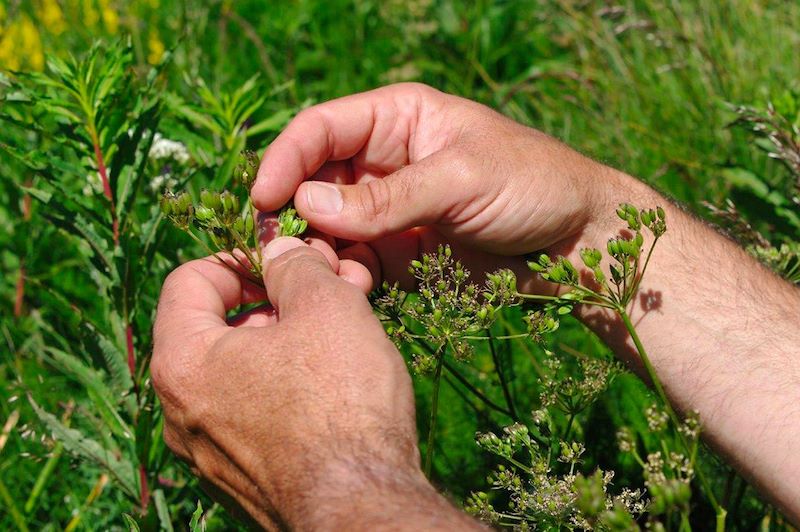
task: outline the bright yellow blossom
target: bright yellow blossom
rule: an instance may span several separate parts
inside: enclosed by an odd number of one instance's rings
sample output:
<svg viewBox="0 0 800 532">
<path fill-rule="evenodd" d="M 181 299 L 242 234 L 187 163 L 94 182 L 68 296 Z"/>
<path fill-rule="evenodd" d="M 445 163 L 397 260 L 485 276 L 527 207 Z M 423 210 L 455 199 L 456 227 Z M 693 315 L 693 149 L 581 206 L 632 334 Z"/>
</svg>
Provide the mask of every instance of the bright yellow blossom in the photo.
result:
<svg viewBox="0 0 800 532">
<path fill-rule="evenodd" d="M 0 34 L 0 67 L 18 71 L 24 64 L 33 70 L 42 70 L 44 66 L 44 57 L 40 35 L 34 24 L 28 16 L 23 14 L 19 19 L 9 24 L 4 33 Z"/>
<path fill-rule="evenodd" d="M 83 9 L 83 22 L 85 27 L 90 30 L 94 29 L 98 23 L 100 19 L 100 15 L 98 13 L 93 0 L 84 0 L 82 5 Z"/>
<path fill-rule="evenodd" d="M 107 31 L 111 34 L 115 34 L 118 32 L 119 24 L 119 17 L 117 13 L 110 4 L 109 0 L 99 0 L 103 21 Z"/>
<path fill-rule="evenodd" d="M 152 28 L 148 36 L 148 47 L 149 51 L 148 56 L 148 62 L 151 64 L 157 64 L 161 59 L 165 50 L 165 47 L 163 43 L 160 39 L 156 29 Z"/>
<path fill-rule="evenodd" d="M 66 23 L 59 3 L 55 0 L 42 0 L 37 11 L 37 15 L 45 29 L 50 33 L 57 36 L 64 32 L 66 28 Z"/>
</svg>

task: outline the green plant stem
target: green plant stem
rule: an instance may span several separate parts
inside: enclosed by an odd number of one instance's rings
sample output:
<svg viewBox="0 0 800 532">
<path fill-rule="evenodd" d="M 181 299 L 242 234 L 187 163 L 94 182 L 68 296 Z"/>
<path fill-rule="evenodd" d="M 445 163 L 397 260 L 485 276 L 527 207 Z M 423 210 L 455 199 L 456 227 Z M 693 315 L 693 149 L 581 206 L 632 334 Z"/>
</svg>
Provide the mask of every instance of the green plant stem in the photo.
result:
<svg viewBox="0 0 800 532">
<path fill-rule="evenodd" d="M 63 452 L 63 442 L 57 441 L 51 454 L 44 466 L 38 475 L 30 494 L 24 506 L 24 511 L 28 516 L 34 510 L 39 497 L 44 489 L 54 470 Z M 62 422 L 66 427 L 70 426 L 71 417 L 74 410 L 74 402 L 70 400 L 62 417 Z"/>
<path fill-rule="evenodd" d="M 654 387 L 678 433 L 679 437 L 688 454 L 692 452 L 691 448 L 680 430 L 681 422 L 668 399 L 662 384 L 658 376 L 627 312 L 624 308 L 619 307 L 617 311 L 634 343 L 640 358 Z M 724 531 L 725 526 L 726 511 L 718 502 L 705 475 L 700 467 L 696 467 L 696 472 L 704 491 L 716 513 L 716 532 Z"/>
<path fill-rule="evenodd" d="M 231 231 L 239 246 L 242 251 L 250 263 L 252 268 L 254 268 L 259 277 L 262 275 L 261 262 L 256 260 L 249 248 L 248 244 L 244 240 L 238 232 L 233 228 Z"/>
<path fill-rule="evenodd" d="M 251 198 L 248 197 L 248 201 L 250 212 L 253 222 L 253 241 L 254 247 L 256 251 L 257 256 L 259 265 L 263 265 L 263 260 L 261 246 L 259 240 L 259 231 L 258 226 L 257 215 L 256 210 Z"/>
<path fill-rule="evenodd" d="M 567 442 L 569 437 L 571 434 L 572 429 L 576 415 L 576 411 L 571 411 L 568 420 L 563 440 Z"/>
<path fill-rule="evenodd" d="M 434 375 L 433 390 L 431 400 L 430 420 L 428 432 L 424 468 L 424 472 L 426 477 L 430 478 L 432 463 L 436 422 L 437 418 L 439 393 L 444 359 L 444 353 L 440 353 Z"/>
<path fill-rule="evenodd" d="M 529 336 L 529 334 L 525 333 L 512 335 L 492 336 L 460 336 L 459 338 L 467 340 L 472 340 L 491 341 L 492 339 L 499 340 L 512 340 L 525 338 Z"/>
<path fill-rule="evenodd" d="M 511 418 L 516 420 L 510 411 L 493 402 L 492 400 L 487 397 L 454 368 L 450 364 L 445 361 L 443 367 L 477 398 L 488 407 Z"/>
<path fill-rule="evenodd" d="M 492 335 L 491 330 L 487 330 L 489 334 L 488 341 L 492 358 L 501 386 L 504 397 L 509 410 L 511 413 L 513 418 L 517 419 L 518 417 L 509 386 L 509 384 L 506 379 L 504 370 L 500 362 Z"/>
<path fill-rule="evenodd" d="M 55 445 L 51 454 L 44 466 L 37 477 L 33 488 L 24 506 L 24 510 L 26 514 L 30 514 L 34 510 L 39 497 L 46 485 L 63 453 L 63 445 L 59 440 Z"/>
<path fill-rule="evenodd" d="M 550 302 L 575 303 L 584 303 L 615 310 L 617 308 L 609 302 L 607 302 L 607 298 L 595 293 L 592 291 L 581 287 L 581 290 L 585 291 L 591 295 L 601 299 L 598 301 L 592 301 L 582 300 L 584 301 L 569 300 L 556 296 L 548 296 L 533 294 L 517 293 L 516 296 L 522 299 L 537 301 Z"/>
<path fill-rule="evenodd" d="M 2 500 L 8 511 L 18 530 L 25 532 L 29 531 L 24 517 L 17 507 L 15 502 L 5 484 L 4 484 L 0 478 L 0 500 Z"/>
<path fill-rule="evenodd" d="M 652 255 L 654 249 L 659 237 L 656 237 L 651 245 L 647 255 L 641 271 L 638 275 L 636 279 L 633 287 L 631 291 L 631 296 L 637 293 L 643 277 L 646 271 Z"/>
<path fill-rule="evenodd" d="M 226 267 L 241 277 L 247 280 L 262 289 L 263 285 L 252 278 L 241 274 L 244 273 L 231 266 L 228 262 L 223 259 L 190 230 L 184 231 L 210 255 L 213 256 Z M 249 271 L 246 265 L 243 264 L 235 255 L 231 253 L 231 257 L 246 271 Z"/>
<path fill-rule="evenodd" d="M 446 360 L 442 360 L 443 367 L 477 398 L 488 407 L 498 412 L 508 416 L 516 421 L 518 421 L 511 413 L 510 411 L 496 404 L 473 385 L 450 364 Z M 424 340 L 420 338 L 419 342 L 430 355 L 436 356 L 437 351 L 429 344 Z"/>
</svg>

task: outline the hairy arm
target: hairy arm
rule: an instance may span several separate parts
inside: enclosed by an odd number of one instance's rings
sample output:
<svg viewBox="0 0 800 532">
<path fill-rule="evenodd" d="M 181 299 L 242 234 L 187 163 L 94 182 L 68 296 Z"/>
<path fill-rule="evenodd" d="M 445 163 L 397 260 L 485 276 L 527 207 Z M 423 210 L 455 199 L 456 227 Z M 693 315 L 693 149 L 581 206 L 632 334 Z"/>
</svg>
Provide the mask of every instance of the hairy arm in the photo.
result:
<svg viewBox="0 0 800 532">
<path fill-rule="evenodd" d="M 619 221 L 614 215 L 614 206 L 623 200 L 642 207 L 662 206 L 666 210 L 668 231 L 660 240 L 630 315 L 670 400 L 680 411 L 698 410 L 706 440 L 796 522 L 800 520 L 800 396 L 800 290 L 769 271 L 737 245 L 630 176 L 609 171 L 603 208 L 598 208 L 596 221 L 584 232 L 571 255 L 581 247 L 604 248 L 607 238 L 619 231 Z M 604 310 L 584 310 L 581 318 L 632 368 L 643 374 L 634 346 L 622 323 Z"/>
<path fill-rule="evenodd" d="M 305 498 L 298 498 L 288 513 L 290 529 L 305 530 L 423 530 L 437 531 L 454 530 L 486 530 L 483 525 L 454 506 L 431 485 L 419 470 L 412 472 L 400 471 L 396 468 L 385 467 L 370 460 L 341 463 L 329 469 L 315 486 L 313 494 Z"/>
</svg>

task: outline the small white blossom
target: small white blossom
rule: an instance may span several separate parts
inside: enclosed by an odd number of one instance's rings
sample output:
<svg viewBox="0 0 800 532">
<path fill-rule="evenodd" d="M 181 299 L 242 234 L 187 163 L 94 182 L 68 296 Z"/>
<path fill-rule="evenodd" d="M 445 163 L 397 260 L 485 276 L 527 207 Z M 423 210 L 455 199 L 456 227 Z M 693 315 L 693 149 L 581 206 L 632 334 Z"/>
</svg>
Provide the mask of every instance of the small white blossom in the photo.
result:
<svg viewBox="0 0 800 532">
<path fill-rule="evenodd" d="M 189 152 L 184 144 L 180 142 L 171 140 L 164 137 L 158 133 L 156 133 L 149 153 L 149 157 L 154 160 L 171 159 L 181 164 L 188 162 L 190 158 Z"/>
<path fill-rule="evenodd" d="M 103 194 L 103 188 L 102 179 L 99 173 L 95 171 L 90 173 L 86 176 L 85 183 L 84 187 L 82 188 L 82 192 L 84 196 L 92 196 L 96 194 Z"/>
</svg>

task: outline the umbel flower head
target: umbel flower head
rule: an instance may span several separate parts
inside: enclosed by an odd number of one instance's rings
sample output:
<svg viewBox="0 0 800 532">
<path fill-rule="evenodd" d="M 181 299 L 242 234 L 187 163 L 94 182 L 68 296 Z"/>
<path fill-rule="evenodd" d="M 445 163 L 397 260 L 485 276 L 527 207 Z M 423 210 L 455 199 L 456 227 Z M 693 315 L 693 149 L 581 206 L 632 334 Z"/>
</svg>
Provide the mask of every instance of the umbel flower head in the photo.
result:
<svg viewBox="0 0 800 532">
<path fill-rule="evenodd" d="M 216 191 L 204 189 L 199 193 L 199 201 L 195 202 L 187 191 L 176 194 L 170 191 L 165 192 L 160 203 L 161 211 L 171 222 L 190 236 L 209 253 L 239 274 L 249 271 L 248 280 L 263 287 L 261 258 L 256 225 L 257 212 L 249 197 L 243 201 L 231 190 Z M 290 203 L 278 213 L 278 236 L 300 236 L 307 228 L 307 222 L 298 216 L 296 211 Z M 240 161 L 232 178 L 249 189 L 254 181 L 259 160 L 254 152 L 243 152 L 240 156 Z M 197 235 L 196 231 L 206 236 L 212 246 Z M 218 252 L 228 253 L 224 259 Z"/>
</svg>

